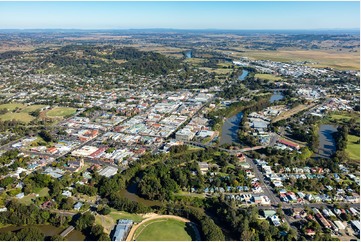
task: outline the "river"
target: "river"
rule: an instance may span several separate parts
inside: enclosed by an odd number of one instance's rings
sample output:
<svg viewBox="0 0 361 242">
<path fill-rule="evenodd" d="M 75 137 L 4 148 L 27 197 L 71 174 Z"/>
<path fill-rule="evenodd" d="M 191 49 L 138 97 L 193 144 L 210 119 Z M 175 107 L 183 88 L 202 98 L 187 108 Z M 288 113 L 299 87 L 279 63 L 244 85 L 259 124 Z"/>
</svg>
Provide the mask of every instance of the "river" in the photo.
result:
<svg viewBox="0 0 361 242">
<path fill-rule="evenodd" d="M 143 204 L 147 206 L 160 206 L 161 204 L 161 202 L 160 201 L 156 201 L 145 199 L 140 197 L 136 194 L 137 188 L 137 184 L 134 182 L 132 182 L 127 188 L 120 191 L 120 194 L 124 197 L 132 201 L 134 201 Z"/>
<path fill-rule="evenodd" d="M 239 141 L 237 132 L 239 128 L 239 125 L 241 121 L 243 116 L 243 112 L 241 111 L 235 115 L 225 120 L 222 127 L 222 131 L 220 139 L 220 145 L 225 144 L 240 143 L 237 141 Z M 247 70 L 243 70 L 241 75 L 238 78 L 238 80 L 242 81 L 246 78 L 249 73 Z"/>
<path fill-rule="evenodd" d="M 319 136 L 319 145 L 317 157 L 325 158 L 329 158 L 331 155 L 335 153 L 336 149 L 336 143 L 333 137 L 333 133 L 337 132 L 337 126 L 333 125 L 325 124 L 321 124 L 319 130 L 318 134 Z"/>
<path fill-rule="evenodd" d="M 276 101 L 282 100 L 284 97 L 282 93 L 283 92 L 275 91 L 274 91 L 272 96 L 270 98 L 269 102 L 272 103 Z"/>
<path fill-rule="evenodd" d="M 11 231 L 16 231 L 26 227 L 36 227 L 40 229 L 42 233 L 46 236 L 52 236 L 58 234 L 58 235 L 67 228 L 54 227 L 56 226 L 48 225 L 34 225 L 18 226 L 12 225 L 2 228 L 0 228 L 0 233 Z M 71 241 L 83 241 L 85 240 L 85 236 L 82 232 L 75 230 L 74 230 L 68 234 L 65 238 L 66 240 Z"/>
<path fill-rule="evenodd" d="M 243 81 L 245 79 L 249 72 L 247 70 L 243 70 L 242 73 L 238 78 L 238 80 Z"/>
</svg>

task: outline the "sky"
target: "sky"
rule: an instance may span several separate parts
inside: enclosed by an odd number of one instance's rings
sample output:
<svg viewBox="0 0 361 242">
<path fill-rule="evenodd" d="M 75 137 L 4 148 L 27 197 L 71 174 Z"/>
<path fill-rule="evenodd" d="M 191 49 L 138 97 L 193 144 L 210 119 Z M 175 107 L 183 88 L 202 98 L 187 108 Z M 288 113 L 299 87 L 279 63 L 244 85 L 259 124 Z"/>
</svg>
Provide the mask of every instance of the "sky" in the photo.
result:
<svg viewBox="0 0 361 242">
<path fill-rule="evenodd" d="M 251 29 L 341 29 L 360 28 L 360 1 L 349 2 L 248 2 L 241 2 L 0 2 L 0 29 L 48 29 L 53 28 L 76 29 L 118 29 L 151 28 L 198 29 L 238 29 L 242 30 Z"/>
</svg>

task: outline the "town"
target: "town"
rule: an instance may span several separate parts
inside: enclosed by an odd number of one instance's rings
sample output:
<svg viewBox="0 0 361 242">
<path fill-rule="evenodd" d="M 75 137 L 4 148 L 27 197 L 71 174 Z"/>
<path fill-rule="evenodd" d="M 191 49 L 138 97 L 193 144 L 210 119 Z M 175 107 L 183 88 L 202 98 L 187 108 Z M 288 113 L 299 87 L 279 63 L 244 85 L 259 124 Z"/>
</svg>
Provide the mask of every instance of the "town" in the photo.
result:
<svg viewBox="0 0 361 242">
<path fill-rule="evenodd" d="M 139 49 L 122 39 L 114 45 L 108 44 L 118 33 L 106 33 L 104 39 L 97 40 L 91 32 L 84 32 L 74 43 L 63 33 L 67 43 L 58 44 L 50 34 L 43 33 L 38 47 L 30 51 L 14 50 L 0 53 L 0 240 L 34 240 L 47 238 L 41 230 L 29 230 L 26 238 L 27 225 L 38 224 L 56 232 L 46 235 L 49 240 L 152 240 L 156 237 L 147 237 L 146 226 L 156 219 L 186 224 L 191 235 L 183 231 L 184 240 L 360 240 L 360 96 L 359 69 L 341 70 L 300 61 L 284 62 L 272 60 L 232 57 L 232 46 L 219 50 L 218 42 L 205 34 L 198 35 L 215 45 L 208 51 L 193 44 L 184 36 L 183 46 L 173 50 L 180 58 L 169 56 L 160 51 Z M 18 33 L 0 34 L 0 39 L 9 44 L 17 43 Z M 158 34 L 152 34 L 147 38 L 134 34 L 133 41 L 147 45 Z M 162 36 L 162 49 L 171 48 L 173 39 L 166 32 Z M 206 54 L 211 55 L 210 60 L 217 59 L 215 67 L 207 67 Z M 36 37 L 24 35 L 28 43 L 35 43 L 38 33 L 33 33 Z M 19 233 L 8 229 L 7 225 L 23 226 Z"/>
</svg>

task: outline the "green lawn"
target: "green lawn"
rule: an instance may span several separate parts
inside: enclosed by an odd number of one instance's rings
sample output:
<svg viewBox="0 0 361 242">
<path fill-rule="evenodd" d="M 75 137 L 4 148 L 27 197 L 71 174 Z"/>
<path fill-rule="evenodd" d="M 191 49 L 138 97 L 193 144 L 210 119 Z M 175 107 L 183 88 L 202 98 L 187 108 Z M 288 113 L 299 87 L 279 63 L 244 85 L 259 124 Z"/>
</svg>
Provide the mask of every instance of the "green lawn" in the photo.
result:
<svg viewBox="0 0 361 242">
<path fill-rule="evenodd" d="M 33 204 L 32 199 L 36 198 L 36 196 L 32 194 L 28 194 L 30 195 L 24 196 L 25 197 L 19 200 L 19 201 L 24 204 L 29 205 L 30 205 L 32 202 Z M 37 189 L 35 189 L 34 192 L 35 193 L 39 194 L 39 197 L 44 197 L 49 195 L 49 188 L 45 187 L 47 188 Z"/>
<path fill-rule="evenodd" d="M 0 120 L 6 121 L 9 120 L 13 120 L 13 119 L 28 123 L 36 118 L 32 116 L 29 113 L 44 107 L 44 105 L 33 105 L 27 106 L 23 104 L 19 103 L 7 103 L 9 104 L 4 104 L 0 105 L 0 109 L 4 109 L 4 108 L 8 109 L 9 112 L 2 115 L 0 115 Z M 15 113 L 11 113 L 17 108 L 21 109 L 20 110 L 20 111 Z"/>
<path fill-rule="evenodd" d="M 2 115 L 0 115 L 0 120 L 5 121 L 14 120 L 12 119 L 18 120 L 23 122 L 28 123 L 36 118 L 32 116 L 27 113 L 19 112 L 21 113 L 13 113 L 9 112 Z"/>
<path fill-rule="evenodd" d="M 23 108 L 27 107 L 23 104 L 19 103 L 9 103 L 7 104 L 2 104 L 0 105 L 0 109 L 4 109 L 5 108 L 9 110 L 10 111 L 12 111 L 16 109 L 17 108 Z"/>
<path fill-rule="evenodd" d="M 360 118 L 359 113 L 355 112 L 350 113 L 346 112 L 335 112 L 331 114 L 330 115 L 330 121 L 333 121 L 337 123 L 344 123 L 343 121 L 349 122 L 348 121 L 352 118 L 356 118 L 354 119 L 358 122 L 360 122 Z"/>
<path fill-rule="evenodd" d="M 158 219 L 156 220 L 152 220 L 139 227 L 135 233 L 134 239 L 138 241 L 191 241 L 192 239 L 191 235 L 187 233 L 186 227 L 186 223 L 172 219 Z"/>
<path fill-rule="evenodd" d="M 273 81 L 281 80 L 283 78 L 270 74 L 255 74 L 255 76 L 253 77 L 264 80 Z"/>
<path fill-rule="evenodd" d="M 348 135 L 347 137 L 348 141 L 346 151 L 349 157 L 350 158 L 354 160 L 360 160 L 360 144 L 357 144 L 357 142 L 360 138 L 360 137 L 352 135 Z"/>
<path fill-rule="evenodd" d="M 133 221 L 138 223 L 142 221 L 143 219 L 140 215 L 128 213 L 126 212 L 120 212 L 113 209 L 112 209 L 113 211 L 108 215 L 106 216 L 109 216 L 116 221 L 120 219 L 128 219 L 133 220 Z"/>
<path fill-rule="evenodd" d="M 44 108 L 46 106 L 44 105 L 30 105 L 32 106 L 27 106 L 22 109 L 21 112 L 29 113 L 34 111 L 38 109 Z"/>
<path fill-rule="evenodd" d="M 75 108 L 65 107 L 57 107 L 53 109 L 49 111 L 48 111 L 46 115 L 50 117 L 62 117 L 74 114 L 75 112 L 76 114 L 76 110 Z"/>
</svg>

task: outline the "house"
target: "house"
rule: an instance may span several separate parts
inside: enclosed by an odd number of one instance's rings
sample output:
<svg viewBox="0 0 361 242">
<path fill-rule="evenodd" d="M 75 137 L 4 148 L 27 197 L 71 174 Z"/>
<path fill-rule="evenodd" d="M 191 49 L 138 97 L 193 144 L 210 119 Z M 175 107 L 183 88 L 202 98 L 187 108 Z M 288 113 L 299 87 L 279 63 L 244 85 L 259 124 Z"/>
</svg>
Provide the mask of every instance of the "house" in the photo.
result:
<svg viewBox="0 0 361 242">
<path fill-rule="evenodd" d="M 50 208 L 52 205 L 53 204 L 51 200 L 47 200 L 49 201 L 44 202 L 41 206 L 43 209 L 48 208 Z"/>
<path fill-rule="evenodd" d="M 306 229 L 305 234 L 309 236 L 314 236 L 316 234 L 315 230 L 311 229 Z"/>
<path fill-rule="evenodd" d="M 304 209 L 301 207 L 296 207 L 292 209 L 292 216 L 301 216 L 302 213 L 303 215 Z"/>
<path fill-rule="evenodd" d="M 76 210 L 78 210 L 78 212 L 83 205 L 83 203 L 79 202 L 78 202 L 74 205 L 73 209 Z"/>
<path fill-rule="evenodd" d="M 24 193 L 20 193 L 16 195 L 16 198 L 20 199 L 24 197 Z"/>
<path fill-rule="evenodd" d="M 71 197 L 72 195 L 73 194 L 69 191 L 65 190 L 66 191 L 63 191 L 62 195 L 67 197 Z"/>
<path fill-rule="evenodd" d="M 276 225 L 276 227 L 281 225 L 281 223 L 279 217 L 276 215 L 272 215 L 274 216 L 270 216 L 269 218 L 273 224 L 275 227 Z"/>
</svg>

